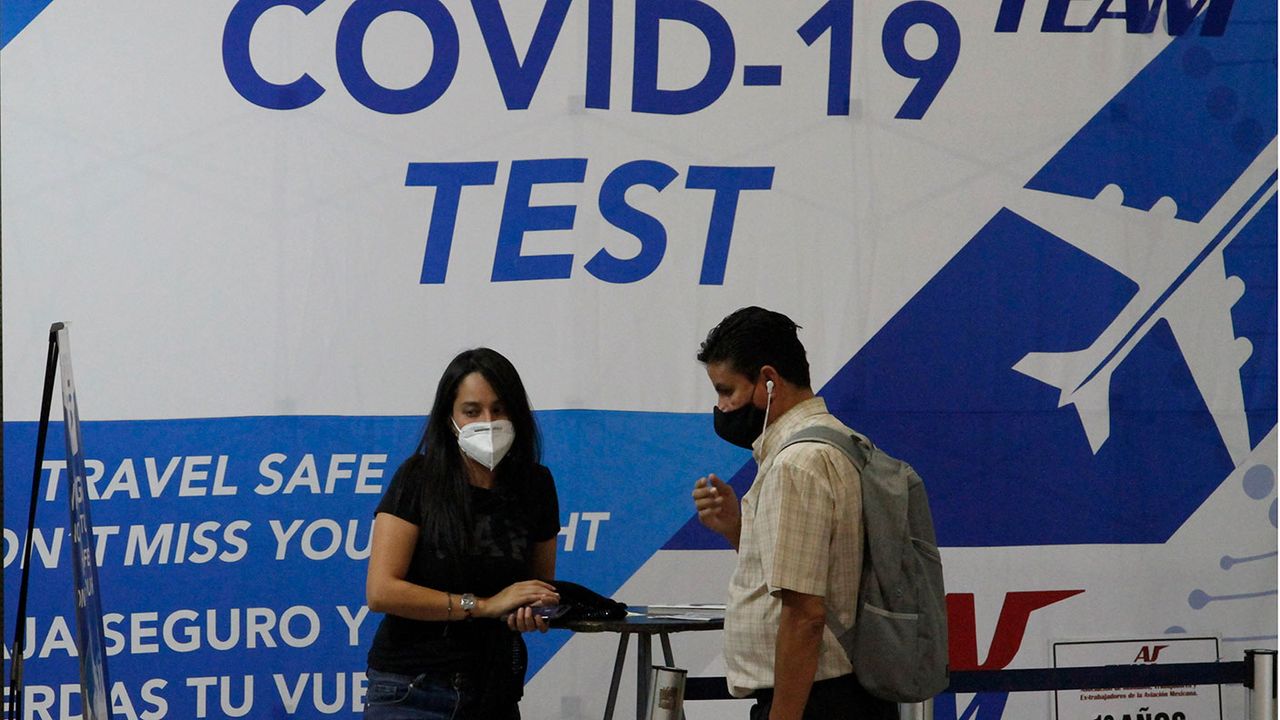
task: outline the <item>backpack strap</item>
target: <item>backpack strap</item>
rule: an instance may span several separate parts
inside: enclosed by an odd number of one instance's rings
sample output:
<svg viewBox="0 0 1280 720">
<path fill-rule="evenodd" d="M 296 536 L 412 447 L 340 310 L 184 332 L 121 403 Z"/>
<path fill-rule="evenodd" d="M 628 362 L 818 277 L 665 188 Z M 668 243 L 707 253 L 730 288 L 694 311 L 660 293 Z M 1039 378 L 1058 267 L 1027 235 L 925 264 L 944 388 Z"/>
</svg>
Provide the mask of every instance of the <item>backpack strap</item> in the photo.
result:
<svg viewBox="0 0 1280 720">
<path fill-rule="evenodd" d="M 832 446 L 842 451 L 850 460 L 857 472 L 862 475 L 869 460 L 872 446 L 869 439 L 857 433 L 848 434 L 826 426 L 810 426 L 795 433 L 787 440 L 779 451 L 794 444 L 809 442 L 818 442 Z M 826 623 L 848 655 L 852 640 L 852 630 L 839 621 L 833 608 L 827 604 Z M 866 532 L 864 520 L 864 533 Z"/>
<path fill-rule="evenodd" d="M 833 446 L 842 451 L 847 455 L 857 470 L 861 474 L 867 463 L 870 453 L 869 440 L 862 436 L 855 433 L 850 435 L 826 426 L 810 426 L 799 431 L 792 435 L 779 450 L 798 443 L 807 442 L 818 442 Z"/>
</svg>

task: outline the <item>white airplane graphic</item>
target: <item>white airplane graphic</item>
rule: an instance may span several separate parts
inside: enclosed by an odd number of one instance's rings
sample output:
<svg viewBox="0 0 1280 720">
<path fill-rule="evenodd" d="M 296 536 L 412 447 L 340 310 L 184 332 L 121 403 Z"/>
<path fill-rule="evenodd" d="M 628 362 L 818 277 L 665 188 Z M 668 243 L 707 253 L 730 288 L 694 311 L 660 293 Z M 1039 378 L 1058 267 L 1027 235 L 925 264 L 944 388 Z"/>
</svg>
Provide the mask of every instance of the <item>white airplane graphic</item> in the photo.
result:
<svg viewBox="0 0 1280 720">
<path fill-rule="evenodd" d="M 1250 341 L 1235 336 L 1230 310 L 1245 292 L 1242 279 L 1226 276 L 1222 251 L 1277 192 L 1276 139 L 1267 146 L 1198 223 L 1176 219 L 1176 203 L 1169 197 L 1161 198 L 1149 212 L 1122 206 L 1123 192 L 1110 184 L 1093 200 L 1026 189 L 1009 209 L 1136 281 L 1138 292 L 1088 348 L 1067 352 L 1029 352 L 1012 369 L 1061 390 L 1058 407 L 1073 404 L 1095 455 L 1110 436 L 1110 390 L 1112 374 L 1160 319 L 1167 322 L 1234 464 L 1238 465 L 1251 450 L 1239 370 L 1252 353 Z"/>
</svg>

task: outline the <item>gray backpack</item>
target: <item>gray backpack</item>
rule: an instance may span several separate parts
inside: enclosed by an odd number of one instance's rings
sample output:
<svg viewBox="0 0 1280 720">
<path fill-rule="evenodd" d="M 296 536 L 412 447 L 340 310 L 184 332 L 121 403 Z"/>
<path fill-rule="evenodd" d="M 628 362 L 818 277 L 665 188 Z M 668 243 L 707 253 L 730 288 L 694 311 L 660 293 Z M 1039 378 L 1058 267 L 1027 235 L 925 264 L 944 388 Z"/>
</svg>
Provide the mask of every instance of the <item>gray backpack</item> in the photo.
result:
<svg viewBox="0 0 1280 720">
<path fill-rule="evenodd" d="M 910 466 L 880 451 L 866 438 L 855 433 L 851 436 L 827 427 L 809 427 L 793 435 L 783 447 L 802 442 L 822 442 L 842 450 L 860 472 L 865 542 L 858 606 L 854 628 L 843 628 L 829 612 L 827 622 L 847 654 L 860 683 L 872 694 L 883 699 L 903 703 L 920 702 L 942 692 L 948 685 L 948 628 L 942 565 L 923 481 Z"/>
</svg>

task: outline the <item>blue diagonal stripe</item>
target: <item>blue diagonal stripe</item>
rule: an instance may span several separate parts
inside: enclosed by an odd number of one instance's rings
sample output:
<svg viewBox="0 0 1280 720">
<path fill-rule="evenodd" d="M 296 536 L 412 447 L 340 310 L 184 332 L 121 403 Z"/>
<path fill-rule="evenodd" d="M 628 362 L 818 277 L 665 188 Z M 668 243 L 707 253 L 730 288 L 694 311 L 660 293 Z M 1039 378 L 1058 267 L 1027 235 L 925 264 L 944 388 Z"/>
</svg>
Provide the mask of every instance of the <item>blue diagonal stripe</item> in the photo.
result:
<svg viewBox="0 0 1280 720">
<path fill-rule="evenodd" d="M 50 4 L 53 0 L 0 0 L 0 48 L 5 47 L 15 37 L 41 12 Z"/>
</svg>

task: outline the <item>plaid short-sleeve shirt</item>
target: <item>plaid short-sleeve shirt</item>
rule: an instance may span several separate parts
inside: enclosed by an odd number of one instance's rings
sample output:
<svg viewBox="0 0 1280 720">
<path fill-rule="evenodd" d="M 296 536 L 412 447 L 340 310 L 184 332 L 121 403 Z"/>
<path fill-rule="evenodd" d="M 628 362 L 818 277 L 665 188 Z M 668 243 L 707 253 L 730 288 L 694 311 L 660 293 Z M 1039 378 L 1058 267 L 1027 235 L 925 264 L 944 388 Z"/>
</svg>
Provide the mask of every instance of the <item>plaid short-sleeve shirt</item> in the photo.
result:
<svg viewBox="0 0 1280 720">
<path fill-rule="evenodd" d="M 823 597 L 829 613 L 834 610 L 843 626 L 853 627 L 863 548 L 860 484 L 857 471 L 841 450 L 816 442 L 796 444 L 780 452 L 779 448 L 800 429 L 818 425 L 851 432 L 827 411 L 824 399 L 814 397 L 795 406 L 765 430 L 752 449 L 759 468 L 756 478 L 741 502 L 742 520 L 737 566 L 729 588 L 724 635 L 727 678 L 731 694 L 743 698 L 755 690 L 773 687 L 776 636 L 781 614 L 780 591 L 784 589 Z M 829 627 L 824 631 L 815 681 L 849 674 L 853 670 Z"/>
</svg>

